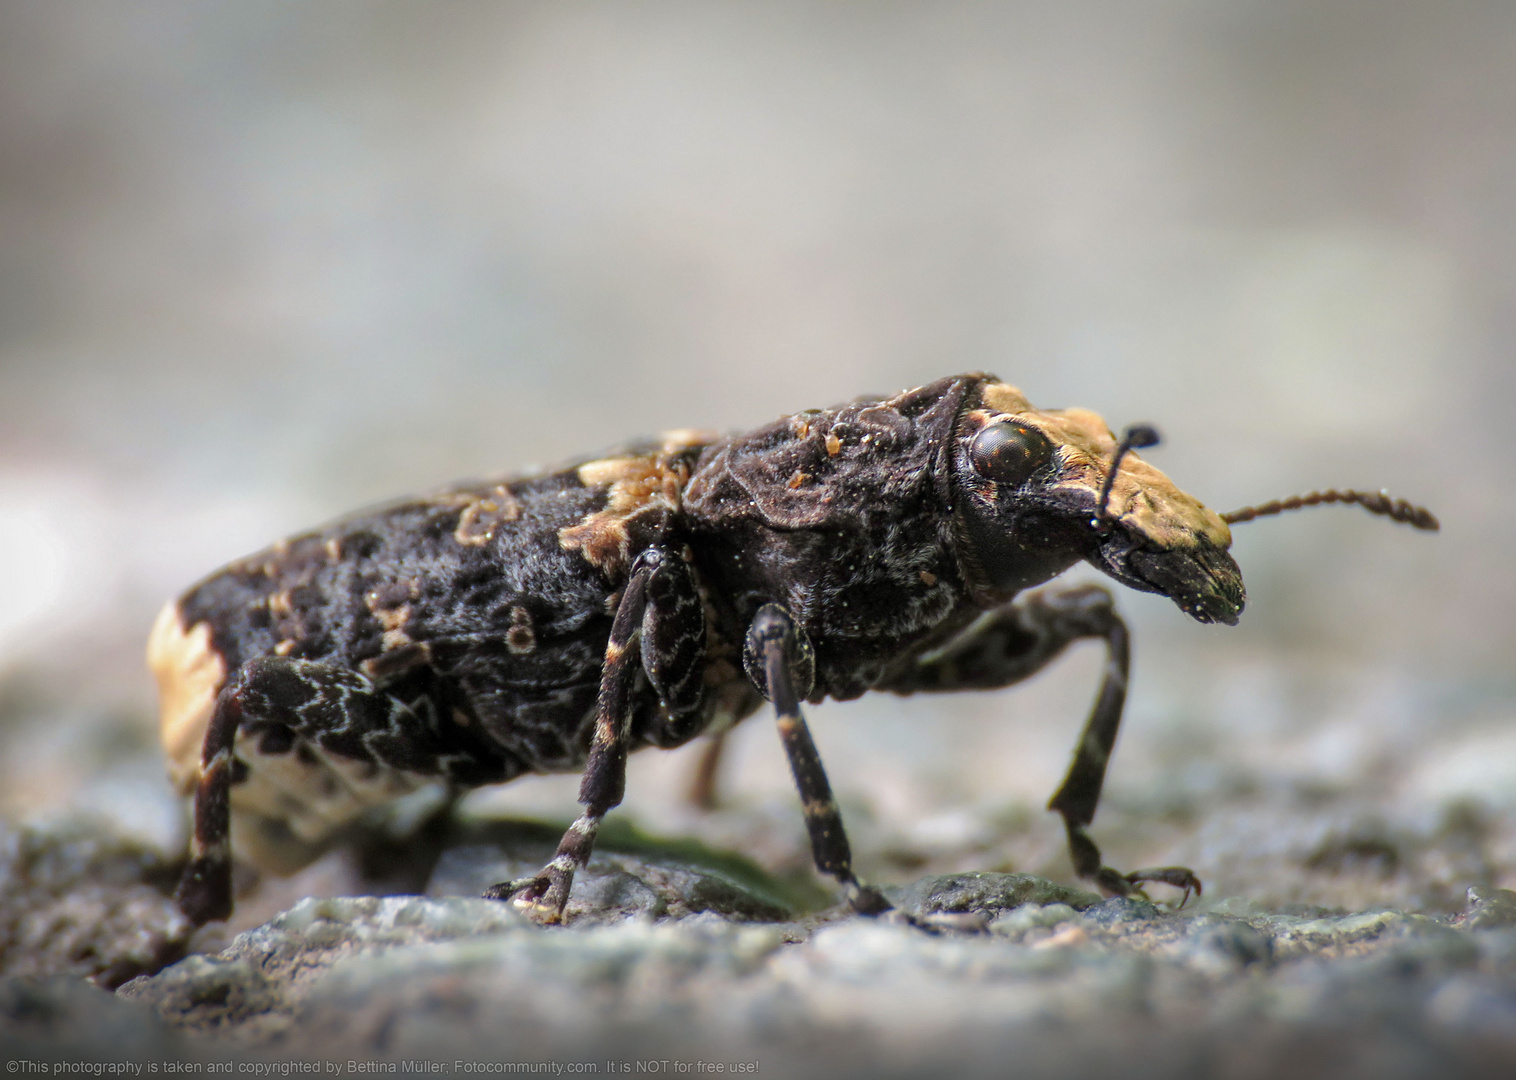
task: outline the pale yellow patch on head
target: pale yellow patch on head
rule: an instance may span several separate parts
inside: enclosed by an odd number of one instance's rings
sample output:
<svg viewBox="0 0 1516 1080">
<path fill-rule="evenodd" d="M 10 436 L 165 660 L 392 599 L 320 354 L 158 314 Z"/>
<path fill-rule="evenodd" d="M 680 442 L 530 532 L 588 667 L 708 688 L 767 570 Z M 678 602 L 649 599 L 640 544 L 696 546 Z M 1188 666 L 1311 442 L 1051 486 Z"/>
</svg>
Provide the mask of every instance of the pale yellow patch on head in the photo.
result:
<svg viewBox="0 0 1516 1080">
<path fill-rule="evenodd" d="M 192 791 L 199 778 L 201 750 L 218 695 L 227 675 L 225 662 L 212 643 L 209 623 L 201 622 L 186 630 L 176 601 L 168 603 L 160 613 L 151 632 L 147 647 L 147 663 L 157 679 L 160 701 L 160 738 L 166 753 L 171 781 L 182 794 Z"/>
<path fill-rule="evenodd" d="M 984 405 L 999 412 L 1013 414 L 1032 411 L 1032 406 L 1019 389 L 1008 384 L 1000 383 L 988 383 L 982 391 L 982 400 Z"/>
<path fill-rule="evenodd" d="M 1162 548 L 1194 547 L 1202 538 L 1218 548 L 1227 549 L 1232 541 L 1229 528 L 1219 515 L 1182 490 L 1162 472 L 1131 451 L 1123 459 L 1109 497 L 1108 512 L 1125 526 Z M 1097 498 L 1119 442 L 1100 414 L 1087 409 L 1037 410 L 1027 406 L 1012 413 L 1018 420 L 1041 431 L 1054 444 L 1064 475 L 1053 489 L 1085 489 Z M 1001 395 L 999 401 L 1011 403 L 1010 395 Z"/>
<path fill-rule="evenodd" d="M 1204 538 L 1214 547 L 1225 550 L 1231 546 L 1230 528 L 1218 514 L 1176 486 L 1159 470 L 1131 454 L 1123 462 L 1110 497 L 1110 510 L 1124 525 L 1141 533 L 1161 547 L 1191 547 L 1198 538 Z"/>
</svg>

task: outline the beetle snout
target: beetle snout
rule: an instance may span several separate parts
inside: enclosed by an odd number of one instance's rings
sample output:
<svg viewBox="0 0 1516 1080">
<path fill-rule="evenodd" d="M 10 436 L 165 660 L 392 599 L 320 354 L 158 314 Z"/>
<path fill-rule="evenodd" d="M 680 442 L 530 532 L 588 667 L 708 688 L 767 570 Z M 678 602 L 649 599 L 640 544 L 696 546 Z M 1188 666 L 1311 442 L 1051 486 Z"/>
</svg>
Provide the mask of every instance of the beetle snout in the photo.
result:
<svg viewBox="0 0 1516 1080">
<path fill-rule="evenodd" d="M 1137 548 L 1125 558 L 1126 569 L 1144 583 L 1146 587 L 1169 597 L 1187 614 L 1200 623 L 1218 622 L 1235 626 L 1245 605 L 1246 596 L 1240 569 L 1228 552 L 1203 540 L 1193 547 L 1162 550 Z"/>
</svg>

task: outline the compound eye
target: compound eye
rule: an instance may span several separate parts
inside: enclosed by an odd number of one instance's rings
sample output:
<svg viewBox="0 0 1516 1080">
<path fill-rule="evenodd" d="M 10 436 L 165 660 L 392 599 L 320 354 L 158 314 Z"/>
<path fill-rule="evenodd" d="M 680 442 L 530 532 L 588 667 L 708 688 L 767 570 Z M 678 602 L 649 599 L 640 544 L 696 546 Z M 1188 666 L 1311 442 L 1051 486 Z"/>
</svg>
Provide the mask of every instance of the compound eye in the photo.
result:
<svg viewBox="0 0 1516 1080">
<path fill-rule="evenodd" d="M 1008 421 L 987 426 L 974 437 L 969 448 L 969 458 L 974 468 L 982 476 L 997 483 L 1019 486 L 1050 460 L 1053 448 L 1051 443 L 1040 431 L 1015 421 Z"/>
</svg>

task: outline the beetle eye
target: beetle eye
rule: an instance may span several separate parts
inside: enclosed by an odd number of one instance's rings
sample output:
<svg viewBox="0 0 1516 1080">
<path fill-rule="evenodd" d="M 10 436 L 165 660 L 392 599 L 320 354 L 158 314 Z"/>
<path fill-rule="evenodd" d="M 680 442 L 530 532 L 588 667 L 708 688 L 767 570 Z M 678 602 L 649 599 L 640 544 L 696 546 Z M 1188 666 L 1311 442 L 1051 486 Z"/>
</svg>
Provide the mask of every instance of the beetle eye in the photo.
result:
<svg viewBox="0 0 1516 1080">
<path fill-rule="evenodd" d="M 1019 485 L 1050 460 L 1053 445 L 1040 431 L 1015 421 L 1008 421 L 987 426 L 973 438 L 969 448 L 969 458 L 976 471 L 986 478 L 1001 484 Z"/>
</svg>

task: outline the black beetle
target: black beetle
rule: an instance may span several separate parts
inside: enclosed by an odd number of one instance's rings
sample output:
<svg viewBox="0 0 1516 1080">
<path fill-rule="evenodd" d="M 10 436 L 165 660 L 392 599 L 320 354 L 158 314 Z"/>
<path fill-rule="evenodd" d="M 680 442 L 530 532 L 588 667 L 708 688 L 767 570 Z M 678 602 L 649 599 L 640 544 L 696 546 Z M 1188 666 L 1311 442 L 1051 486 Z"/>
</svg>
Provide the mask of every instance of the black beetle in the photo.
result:
<svg viewBox="0 0 1516 1080">
<path fill-rule="evenodd" d="M 231 848 L 273 870 L 296 868 L 368 808 L 437 781 L 457 790 L 507 781 L 523 773 L 582 770 L 582 814 L 565 833 L 555 858 L 534 877 L 492 887 L 546 921 L 560 920 L 576 870 L 586 864 L 602 816 L 623 798 L 626 753 L 647 746 L 670 748 L 737 723 L 770 699 L 800 794 L 817 868 L 839 880 L 856 911 L 886 911 L 885 897 L 856 879 L 840 815 L 799 708 L 801 700 L 1004 687 L 1034 674 L 1078 638 L 1101 638 L 1109 651 L 1103 682 L 1066 778 L 1049 805 L 1064 817 L 1075 871 L 1109 894 L 1128 894 L 1150 880 L 1199 891 L 1194 873 L 1175 866 L 1123 874 L 1105 865 L 1088 834 L 1126 697 L 1128 633 L 1106 589 L 1090 585 L 1025 592 L 1084 560 L 1129 587 L 1166 595 L 1196 621 L 1235 624 L 1245 604 L 1241 573 L 1229 553 L 1229 522 L 1318 502 L 1350 501 L 1422 528 L 1437 528 L 1430 513 L 1383 495 L 1331 491 L 1218 516 L 1128 450 L 1157 441 L 1150 428 L 1131 428 L 1120 445 L 1100 417 L 1086 410 L 1035 410 L 1017 389 L 985 374 L 962 374 L 895 395 L 799 413 L 735 437 L 686 430 L 546 474 L 467 484 L 346 519 L 237 562 L 199 583 L 161 613 L 148 652 L 161 689 L 163 738 L 176 782 L 195 793 L 193 843 L 177 901 L 196 924 L 231 914 Z"/>
</svg>

